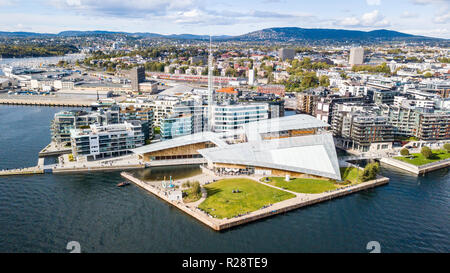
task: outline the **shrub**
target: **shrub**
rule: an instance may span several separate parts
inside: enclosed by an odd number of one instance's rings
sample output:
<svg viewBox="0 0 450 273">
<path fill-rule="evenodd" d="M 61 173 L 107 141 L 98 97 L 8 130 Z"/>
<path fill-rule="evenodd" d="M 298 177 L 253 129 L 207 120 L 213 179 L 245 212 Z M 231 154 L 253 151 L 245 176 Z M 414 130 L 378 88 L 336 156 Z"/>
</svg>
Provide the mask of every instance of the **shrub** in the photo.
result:
<svg viewBox="0 0 450 273">
<path fill-rule="evenodd" d="M 450 152 L 450 143 L 445 143 L 447 144 L 443 144 L 445 145 L 443 146 L 446 151 L 449 152 Z"/>
<path fill-rule="evenodd" d="M 401 155 L 404 156 L 408 156 L 410 154 L 408 149 L 407 148 L 403 148 L 400 152 Z"/>
<path fill-rule="evenodd" d="M 431 158 L 433 154 L 433 153 L 429 147 L 422 147 L 421 152 L 422 155 L 427 159 Z"/>
</svg>

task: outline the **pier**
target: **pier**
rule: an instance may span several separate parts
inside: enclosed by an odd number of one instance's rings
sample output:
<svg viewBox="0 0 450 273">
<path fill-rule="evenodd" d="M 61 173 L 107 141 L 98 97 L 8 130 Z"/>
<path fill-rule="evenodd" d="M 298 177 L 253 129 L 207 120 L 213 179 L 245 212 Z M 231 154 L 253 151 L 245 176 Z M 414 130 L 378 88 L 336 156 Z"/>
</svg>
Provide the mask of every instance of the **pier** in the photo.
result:
<svg viewBox="0 0 450 273">
<path fill-rule="evenodd" d="M 148 191 L 156 196 L 181 210 L 204 224 L 217 231 L 228 229 L 240 225 L 249 223 L 261 219 L 303 207 L 312 205 L 329 200 L 372 188 L 387 184 L 389 183 L 389 178 L 383 177 L 379 177 L 375 180 L 370 181 L 351 186 L 344 187 L 333 191 L 319 194 L 307 194 L 290 192 L 296 195 L 296 197 L 283 201 L 274 204 L 269 207 L 255 211 L 245 215 L 229 219 L 220 219 L 209 216 L 194 205 L 190 203 L 186 204 L 179 201 L 172 201 L 160 190 L 154 186 L 139 179 L 126 172 L 122 172 L 121 176 L 140 187 Z M 246 177 L 264 185 L 280 189 L 266 184 L 253 177 Z"/>
<path fill-rule="evenodd" d="M 92 101 L 83 101 L 69 100 L 57 99 L 29 98 L 0 98 L 0 104 L 13 105 L 39 106 L 44 106 L 67 107 L 90 107 L 92 103 Z"/>
</svg>

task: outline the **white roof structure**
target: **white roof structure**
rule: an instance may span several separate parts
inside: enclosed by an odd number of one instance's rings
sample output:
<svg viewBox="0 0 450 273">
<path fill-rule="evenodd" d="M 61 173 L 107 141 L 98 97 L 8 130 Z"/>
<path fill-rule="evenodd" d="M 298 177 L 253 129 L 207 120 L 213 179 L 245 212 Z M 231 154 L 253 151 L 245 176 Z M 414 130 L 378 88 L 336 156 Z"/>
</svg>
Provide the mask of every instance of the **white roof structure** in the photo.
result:
<svg viewBox="0 0 450 273">
<path fill-rule="evenodd" d="M 186 85 L 176 85 L 176 86 L 169 88 L 159 93 L 158 95 L 165 95 L 172 96 L 186 93 L 191 92 L 195 89 L 194 88 L 190 86 Z"/>
<path fill-rule="evenodd" d="M 209 161 L 216 163 L 220 163 L 244 165 L 270 168 L 275 169 L 285 170 L 341 180 L 339 165 L 332 135 L 327 132 L 322 134 L 310 135 L 304 136 L 262 141 L 254 141 L 245 143 L 205 149 L 199 150 L 199 153 Z"/>
<path fill-rule="evenodd" d="M 168 140 L 166 140 L 152 144 L 143 146 L 132 150 L 131 151 L 136 154 L 141 154 L 163 150 L 171 148 L 204 142 L 209 141 L 215 144 L 219 147 L 225 147 L 229 145 L 226 142 L 219 138 L 218 135 L 212 132 L 202 132 L 184 136 L 183 136 Z"/>
<path fill-rule="evenodd" d="M 292 130 L 298 130 L 320 128 L 325 128 L 330 126 L 330 125 L 312 116 L 304 114 L 296 114 L 298 115 L 287 116 L 278 118 L 268 119 L 258 121 L 249 123 L 242 125 L 242 127 L 247 137 L 248 141 L 256 141 L 261 140 L 261 134 L 266 133 L 285 131 Z"/>
</svg>

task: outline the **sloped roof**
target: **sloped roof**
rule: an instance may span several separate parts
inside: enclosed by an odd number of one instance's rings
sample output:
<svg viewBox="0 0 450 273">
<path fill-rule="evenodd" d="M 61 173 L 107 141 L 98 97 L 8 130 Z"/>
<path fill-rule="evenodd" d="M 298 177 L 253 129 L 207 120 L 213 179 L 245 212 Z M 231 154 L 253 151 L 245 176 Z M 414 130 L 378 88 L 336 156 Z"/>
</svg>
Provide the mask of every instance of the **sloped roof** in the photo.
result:
<svg viewBox="0 0 450 273">
<path fill-rule="evenodd" d="M 249 123 L 242 125 L 242 127 L 246 134 L 249 141 L 261 140 L 260 134 L 274 132 L 293 130 L 297 130 L 329 127 L 330 125 L 312 116 L 304 114 L 296 114 L 298 115 L 287 116 L 278 118 L 268 119 L 258 121 Z"/>
<path fill-rule="evenodd" d="M 256 141 L 222 147 L 218 147 L 199 150 L 199 153 L 208 160 L 217 163 L 223 163 L 245 165 L 262 167 L 285 170 L 341 180 L 339 165 L 332 135 L 328 133 L 263 141 Z"/>
<path fill-rule="evenodd" d="M 219 147 L 225 147 L 229 145 L 217 136 L 219 135 L 212 132 L 201 132 L 199 133 L 183 136 L 168 140 L 166 140 L 152 144 L 147 145 L 131 150 L 134 154 L 141 154 L 163 150 L 171 148 L 193 144 L 209 141 L 215 144 Z"/>
</svg>

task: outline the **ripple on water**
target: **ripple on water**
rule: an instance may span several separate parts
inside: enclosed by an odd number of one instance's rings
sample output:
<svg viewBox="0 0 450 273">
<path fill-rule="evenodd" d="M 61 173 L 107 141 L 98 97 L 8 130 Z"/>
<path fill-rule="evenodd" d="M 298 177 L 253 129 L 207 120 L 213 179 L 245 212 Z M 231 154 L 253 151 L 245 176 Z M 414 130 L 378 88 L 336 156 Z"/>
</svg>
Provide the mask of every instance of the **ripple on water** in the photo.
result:
<svg viewBox="0 0 450 273">
<path fill-rule="evenodd" d="M 390 184 L 309 207 L 300 209 L 221 232 L 214 231 L 138 187 L 117 188 L 116 184 L 123 180 L 118 172 L 4 177 L 0 179 L 0 252 L 66 252 L 66 244 L 70 241 L 80 241 L 83 252 L 366 252 L 367 241 L 380 241 L 383 252 L 450 252 L 450 207 L 450 179 L 449 168 L 418 177 L 387 166 L 382 166 L 382 174 L 390 178 Z M 48 144 L 50 138 L 48 125 L 53 114 L 62 108 L 0 106 L 0 169 L 36 165 L 38 151 Z M 143 175 L 159 177 L 167 174 L 167 170 L 144 170 Z"/>
</svg>

